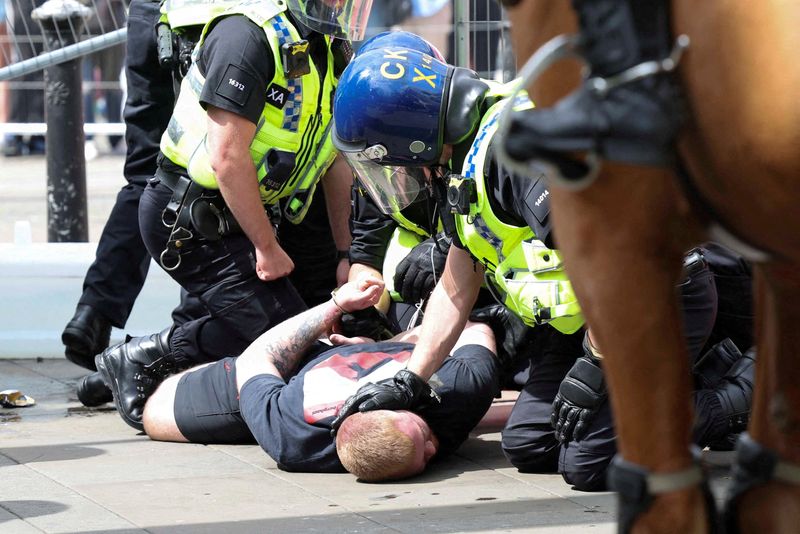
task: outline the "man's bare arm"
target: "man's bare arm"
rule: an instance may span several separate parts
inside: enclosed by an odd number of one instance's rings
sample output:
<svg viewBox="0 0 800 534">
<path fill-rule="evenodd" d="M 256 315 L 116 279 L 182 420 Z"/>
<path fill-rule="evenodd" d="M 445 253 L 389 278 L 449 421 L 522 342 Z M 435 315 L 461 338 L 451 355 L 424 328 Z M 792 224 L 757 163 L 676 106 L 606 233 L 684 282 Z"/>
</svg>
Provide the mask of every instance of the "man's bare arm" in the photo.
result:
<svg viewBox="0 0 800 534">
<path fill-rule="evenodd" d="M 463 330 L 476 299 L 483 279 L 483 267 L 475 263 L 466 251 L 454 246 L 449 251 L 446 265 L 441 279 L 432 293 L 426 309 L 418 341 L 407 365 L 408 369 L 427 381 L 439 368 L 452 349 Z"/>
<path fill-rule="evenodd" d="M 315 341 L 330 331 L 331 327 L 344 311 L 354 311 L 374 304 L 383 290 L 383 282 L 373 278 L 366 278 L 353 282 L 349 282 L 340 288 L 334 298 L 283 322 L 272 328 L 257 338 L 236 360 L 237 384 L 238 391 L 251 377 L 263 374 L 271 374 L 284 379 L 288 378 L 302 357 Z"/>
</svg>

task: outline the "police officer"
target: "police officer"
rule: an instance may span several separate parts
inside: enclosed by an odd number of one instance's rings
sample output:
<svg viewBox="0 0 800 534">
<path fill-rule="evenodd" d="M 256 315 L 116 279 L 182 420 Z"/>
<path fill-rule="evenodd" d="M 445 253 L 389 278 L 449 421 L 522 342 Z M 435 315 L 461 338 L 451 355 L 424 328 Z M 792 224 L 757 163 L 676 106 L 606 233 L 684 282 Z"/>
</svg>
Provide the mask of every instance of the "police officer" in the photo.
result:
<svg viewBox="0 0 800 534">
<path fill-rule="evenodd" d="M 352 240 L 349 252 L 350 267 L 349 280 L 355 280 L 364 273 L 385 280 L 387 290 L 377 305 L 352 314 L 345 314 L 341 323 L 342 333 L 348 336 L 362 336 L 379 339 L 406 329 L 422 317 L 416 310 L 426 299 L 443 269 L 450 240 L 442 234 L 435 203 L 427 191 L 421 191 L 416 201 L 403 210 L 383 213 L 364 186 L 355 180 L 352 198 L 353 211 L 351 223 Z M 410 32 L 396 31 L 382 33 L 362 43 L 358 53 L 362 54 L 377 46 L 408 47 L 441 58 L 440 52 L 427 41 Z"/>
<path fill-rule="evenodd" d="M 501 107 L 512 104 L 509 98 L 494 104 L 489 86 L 464 70 L 448 67 L 416 51 L 387 48 L 358 56 L 343 76 L 335 110 L 335 142 L 378 202 L 390 210 L 407 206 L 424 187 L 440 188 L 447 183 L 447 210 L 455 213 L 456 230 L 442 278 L 430 298 L 420 339 L 407 366 L 415 380 L 397 379 L 352 397 L 342 408 L 337 423 L 369 401 L 369 409 L 414 407 L 429 376 L 466 320 L 484 277 L 501 302 L 534 327 L 529 378 L 503 434 L 503 449 L 515 465 L 530 470 L 561 471 L 569 481 L 586 489 L 597 489 L 604 484 L 604 471 L 614 452 L 614 437 L 606 400 L 599 354 L 581 328 L 583 321 L 572 290 L 564 274 L 549 225 L 548 189 L 541 180 L 513 175 L 496 162 L 492 141 Z M 682 289 L 688 336 L 699 352 L 709 335 L 717 307 L 712 275 L 704 261 L 687 261 L 690 276 Z M 753 361 L 745 359 L 730 375 L 726 374 L 740 358 L 711 355 L 709 361 L 722 360 L 728 362 L 709 384 L 716 400 L 726 396 L 731 410 L 711 412 L 708 406 L 704 413 L 727 433 L 736 429 L 726 427 L 734 411 L 749 407 Z M 576 430 L 579 437 L 587 435 L 594 441 L 568 448 Z M 373 110 L 353 104 L 367 100 L 381 109 L 380 121 Z M 531 105 L 523 100 L 513 105 Z"/>
<path fill-rule="evenodd" d="M 112 326 L 123 328 L 144 283 L 151 258 L 144 247 L 138 225 L 138 208 L 141 195 L 147 182 L 155 172 L 160 137 L 167 126 L 174 102 L 171 73 L 167 70 L 159 68 L 156 34 L 156 24 L 159 18 L 159 2 L 150 0 L 131 0 L 128 18 L 128 42 L 126 50 L 126 68 L 127 96 L 124 112 L 127 150 L 123 171 L 127 184 L 120 191 L 98 242 L 95 260 L 89 268 L 83 283 L 83 290 L 73 317 L 66 326 L 62 334 L 66 358 L 76 364 L 91 370 L 95 369 L 94 356 L 108 346 Z"/>
<path fill-rule="evenodd" d="M 97 367 L 112 390 L 120 416 L 130 425 L 141 430 L 141 412 L 145 400 L 162 378 L 174 370 L 243 350 L 258 334 L 306 307 L 286 276 L 293 270 L 293 262 L 278 243 L 266 209 L 286 198 L 282 218 L 299 221 L 306 211 L 319 180 L 336 157 L 328 136 L 332 99 L 339 69 L 349 60 L 347 43 L 332 38 L 358 37 L 369 10 L 369 1 L 351 0 L 331 4 L 326 0 L 264 0 L 241 2 L 207 24 L 194 51 L 195 59 L 181 85 L 180 95 L 160 145 L 159 167 L 142 196 L 139 212 L 140 225 L 147 250 L 187 291 L 198 296 L 210 311 L 204 317 L 106 350 L 96 358 Z M 349 194 L 351 176 L 341 165 L 328 175 L 337 185 L 331 189 Z M 334 211 L 345 223 L 331 226 L 346 232 L 348 211 L 340 208 Z M 338 236 L 341 241 L 349 245 L 349 236 Z"/>
</svg>

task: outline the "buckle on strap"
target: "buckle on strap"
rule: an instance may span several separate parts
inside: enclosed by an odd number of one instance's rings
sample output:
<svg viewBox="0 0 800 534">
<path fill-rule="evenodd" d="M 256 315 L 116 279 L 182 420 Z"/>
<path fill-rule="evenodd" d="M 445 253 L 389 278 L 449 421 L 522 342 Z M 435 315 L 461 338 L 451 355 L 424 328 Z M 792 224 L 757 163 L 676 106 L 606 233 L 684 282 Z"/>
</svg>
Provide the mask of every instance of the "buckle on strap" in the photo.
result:
<svg viewBox="0 0 800 534">
<path fill-rule="evenodd" d="M 673 72 L 677 67 L 685 51 L 690 45 L 690 39 L 687 35 L 683 34 L 677 37 L 673 48 L 669 56 L 660 60 L 645 61 L 608 78 L 596 77 L 591 78 L 586 82 L 592 91 L 602 98 L 606 96 L 610 91 L 622 85 L 659 74 Z"/>
</svg>

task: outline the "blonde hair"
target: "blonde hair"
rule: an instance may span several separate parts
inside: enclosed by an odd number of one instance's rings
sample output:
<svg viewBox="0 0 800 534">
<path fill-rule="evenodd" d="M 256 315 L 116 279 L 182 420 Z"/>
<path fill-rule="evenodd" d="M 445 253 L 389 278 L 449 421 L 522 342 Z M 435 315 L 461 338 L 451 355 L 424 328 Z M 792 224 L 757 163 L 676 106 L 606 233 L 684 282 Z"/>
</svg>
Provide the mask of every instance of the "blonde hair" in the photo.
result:
<svg viewBox="0 0 800 534">
<path fill-rule="evenodd" d="M 345 469 L 362 481 L 373 482 L 408 476 L 408 471 L 412 464 L 415 456 L 415 447 L 411 438 L 397 428 L 395 412 L 381 410 L 353 414 L 345 420 L 337 433 L 336 444 L 338 456 Z"/>
</svg>

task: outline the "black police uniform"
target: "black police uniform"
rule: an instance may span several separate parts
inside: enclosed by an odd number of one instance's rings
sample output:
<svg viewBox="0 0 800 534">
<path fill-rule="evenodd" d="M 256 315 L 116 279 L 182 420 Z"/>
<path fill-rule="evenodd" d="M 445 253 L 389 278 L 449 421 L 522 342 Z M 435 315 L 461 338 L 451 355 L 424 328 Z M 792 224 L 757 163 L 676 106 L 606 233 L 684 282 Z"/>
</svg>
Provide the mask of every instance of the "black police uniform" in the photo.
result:
<svg viewBox="0 0 800 534">
<path fill-rule="evenodd" d="M 174 104 L 172 76 L 170 71 L 159 67 L 155 26 L 160 16 L 159 2 L 148 0 L 131 0 L 128 18 L 128 42 L 126 52 L 127 98 L 124 111 L 127 150 L 123 174 L 128 183 L 120 190 L 97 245 L 95 260 L 89 268 L 85 277 L 76 315 L 66 327 L 62 338 L 67 346 L 67 357 L 79 365 L 94 369 L 93 356 L 108 344 L 111 325 L 120 328 L 124 327 L 144 283 L 150 262 L 150 257 L 143 243 L 138 224 L 138 206 L 143 189 L 155 171 L 161 135 L 169 122 Z M 179 323 L 202 313 L 204 308 L 200 302 L 182 293 L 181 303 L 173 313 L 174 322 Z"/>
<path fill-rule="evenodd" d="M 607 400 L 591 420 L 588 430 L 582 440 L 560 445 L 550 422 L 553 402 L 563 379 L 582 353 L 583 330 L 567 336 L 547 325 L 534 327 L 529 340 L 529 366 L 525 383 L 502 434 L 502 448 L 510 462 L 524 472 L 560 472 L 566 481 L 583 490 L 599 490 L 605 487 L 606 467 L 616 452 L 615 433 L 610 405 Z M 515 175 L 500 165 L 492 156 L 491 147 L 486 166 L 488 200 L 496 216 L 508 224 L 531 227 L 547 246 L 557 249 L 557 237 L 551 230 L 549 222 L 549 201 L 537 203 L 547 185 L 543 182 Z M 700 356 L 715 324 L 718 299 L 714 276 L 706 261 L 701 258 L 687 266 L 687 276 L 679 287 L 685 335 L 692 363 Z M 698 419 L 714 419 L 720 416 L 718 412 L 710 413 L 707 404 L 697 403 Z M 464 248 L 456 237 L 452 244 Z"/>
<path fill-rule="evenodd" d="M 155 27 L 160 15 L 158 2 L 146 0 L 132 0 L 129 9 L 126 77 L 128 92 L 124 113 L 126 132 L 127 153 L 123 173 L 128 184 L 121 189 L 98 243 L 96 260 L 88 270 L 79 304 L 90 304 L 118 328 L 124 327 L 136 299 L 144 283 L 151 259 L 144 246 L 137 222 L 139 201 L 145 186 L 155 171 L 160 139 L 171 117 L 174 100 L 171 72 L 158 66 Z"/>
<path fill-rule="evenodd" d="M 240 353 L 260 334 L 275 324 L 304 310 L 306 306 L 288 277 L 263 283 L 255 274 L 255 248 L 244 233 L 234 233 L 214 242 L 196 234 L 181 247 L 180 265 L 168 273 L 189 292 L 198 296 L 210 310 L 207 316 L 176 326 L 169 339 L 171 357 L 185 365 L 215 360 L 226 355 Z M 276 67 L 270 54 L 264 53 L 270 47 L 262 30 L 244 16 L 232 16 L 221 19 L 209 30 L 196 63 L 206 80 L 200 98 L 201 104 L 215 106 L 238 114 L 257 124 L 266 99 L 266 89 Z M 139 219 L 145 244 L 153 258 L 159 258 L 170 236 L 171 229 L 162 223 L 161 216 L 173 193 L 157 173 L 144 192 L 139 211 Z M 254 88 L 243 102 L 235 102 L 216 91 L 229 64 L 235 60 L 238 67 L 249 74 Z M 324 53 L 325 45 L 322 35 L 311 33 L 307 36 L 311 44 L 311 57 Z M 186 171 L 161 155 L 158 165 L 166 172 L 186 176 Z M 335 247 L 331 240 L 324 259 L 335 262 Z M 303 239 L 306 244 L 314 237 L 306 234 Z"/>
</svg>

